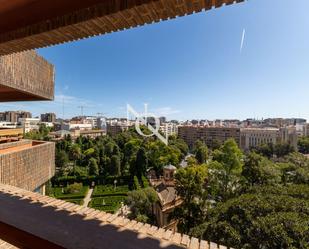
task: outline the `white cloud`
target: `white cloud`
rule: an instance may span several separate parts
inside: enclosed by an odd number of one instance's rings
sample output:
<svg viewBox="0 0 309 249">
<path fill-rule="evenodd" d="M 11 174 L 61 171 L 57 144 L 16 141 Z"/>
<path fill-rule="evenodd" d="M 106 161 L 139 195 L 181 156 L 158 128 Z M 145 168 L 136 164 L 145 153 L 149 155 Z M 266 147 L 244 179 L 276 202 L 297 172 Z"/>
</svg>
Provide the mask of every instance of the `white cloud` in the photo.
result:
<svg viewBox="0 0 309 249">
<path fill-rule="evenodd" d="M 80 98 L 73 96 L 62 94 L 58 94 L 54 96 L 56 97 L 55 98 L 54 103 L 57 104 L 62 104 L 69 105 L 75 106 L 73 105 L 79 106 L 84 105 L 82 106 L 92 108 L 97 106 L 99 106 L 92 101 L 86 99 Z"/>
<path fill-rule="evenodd" d="M 153 111 L 154 114 L 160 116 L 158 115 L 163 116 L 167 116 L 175 114 L 181 113 L 181 111 L 176 109 L 171 108 L 173 107 L 166 106 L 168 107 L 163 107 L 155 109 Z"/>
</svg>

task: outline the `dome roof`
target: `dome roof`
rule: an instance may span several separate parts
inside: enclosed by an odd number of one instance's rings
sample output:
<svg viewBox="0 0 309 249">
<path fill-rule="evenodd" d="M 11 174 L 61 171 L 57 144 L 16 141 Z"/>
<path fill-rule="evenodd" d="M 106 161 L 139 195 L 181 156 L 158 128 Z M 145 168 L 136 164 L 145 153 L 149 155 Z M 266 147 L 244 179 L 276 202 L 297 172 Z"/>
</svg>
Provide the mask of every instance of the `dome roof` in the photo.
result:
<svg viewBox="0 0 309 249">
<path fill-rule="evenodd" d="M 164 169 L 172 170 L 176 170 L 177 168 L 174 166 L 170 164 L 165 166 L 164 165 Z"/>
</svg>

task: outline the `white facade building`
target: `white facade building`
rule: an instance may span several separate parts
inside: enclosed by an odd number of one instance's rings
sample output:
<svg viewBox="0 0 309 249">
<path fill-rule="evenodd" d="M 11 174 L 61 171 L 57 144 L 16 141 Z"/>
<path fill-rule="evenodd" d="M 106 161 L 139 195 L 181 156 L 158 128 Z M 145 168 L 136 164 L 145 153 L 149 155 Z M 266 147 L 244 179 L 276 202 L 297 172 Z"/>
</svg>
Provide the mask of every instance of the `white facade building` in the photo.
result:
<svg viewBox="0 0 309 249">
<path fill-rule="evenodd" d="M 0 128 L 3 129 L 13 129 L 17 128 L 17 123 L 9 122 L 0 122 Z"/>
<path fill-rule="evenodd" d="M 88 123 L 65 123 L 63 124 L 62 125 L 62 130 L 70 131 L 73 130 L 77 129 L 82 130 L 92 130 L 93 127 L 92 124 Z"/>
<path fill-rule="evenodd" d="M 275 144 L 277 143 L 280 137 L 280 130 L 275 128 L 242 128 L 240 134 L 240 146 L 243 150 L 247 150 L 251 148 L 258 147 L 259 145 L 266 144 L 270 143 Z"/>
<path fill-rule="evenodd" d="M 18 122 L 20 127 L 24 129 L 24 133 L 27 133 L 34 130 L 39 130 L 39 128 L 40 118 L 19 118 Z"/>
<path fill-rule="evenodd" d="M 96 128 L 97 128 L 101 129 L 106 130 L 106 124 L 107 126 L 106 122 L 106 118 L 102 117 L 98 117 L 97 120 L 97 124 Z"/>
<path fill-rule="evenodd" d="M 173 123 L 165 123 L 160 126 L 160 131 L 162 131 L 164 135 L 169 136 L 173 135 L 177 135 L 178 132 L 177 125 Z"/>
<path fill-rule="evenodd" d="M 295 127 L 286 127 L 284 128 L 242 128 L 240 132 L 240 147 L 244 150 L 248 150 L 251 148 L 257 147 L 264 144 L 276 144 L 280 142 L 283 142 L 291 144 L 296 150 L 297 148 L 297 133 Z"/>
</svg>

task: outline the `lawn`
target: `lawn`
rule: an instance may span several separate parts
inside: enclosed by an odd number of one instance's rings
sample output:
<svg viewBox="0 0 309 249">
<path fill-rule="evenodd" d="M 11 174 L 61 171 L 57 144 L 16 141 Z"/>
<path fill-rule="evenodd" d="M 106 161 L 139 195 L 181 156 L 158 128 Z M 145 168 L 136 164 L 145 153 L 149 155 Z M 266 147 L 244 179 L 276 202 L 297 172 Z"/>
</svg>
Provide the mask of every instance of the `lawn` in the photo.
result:
<svg viewBox="0 0 309 249">
<path fill-rule="evenodd" d="M 124 202 L 126 198 L 126 196 L 108 196 L 104 197 L 97 197 L 92 199 L 89 205 L 89 207 L 111 213 L 115 213 L 121 206 L 121 202 Z"/>
<path fill-rule="evenodd" d="M 74 193 L 66 193 L 67 188 L 65 187 L 56 187 L 52 188 L 52 192 L 50 196 L 52 196 L 58 199 L 83 199 L 85 196 L 89 188 L 88 186 L 83 186 L 78 192 Z"/>
<path fill-rule="evenodd" d="M 112 185 L 98 185 L 97 187 L 96 185 L 92 196 L 95 197 L 103 197 L 107 195 L 126 195 L 129 191 L 128 185 L 124 185 L 118 186 L 116 188 Z"/>
<path fill-rule="evenodd" d="M 115 213 L 121 206 L 121 202 L 124 202 L 129 191 L 129 189 L 127 185 L 121 185 L 116 187 L 116 188 L 112 185 L 98 185 L 97 187 L 96 185 L 92 196 L 92 200 L 89 205 L 90 207 L 107 212 L 111 213 Z"/>
</svg>

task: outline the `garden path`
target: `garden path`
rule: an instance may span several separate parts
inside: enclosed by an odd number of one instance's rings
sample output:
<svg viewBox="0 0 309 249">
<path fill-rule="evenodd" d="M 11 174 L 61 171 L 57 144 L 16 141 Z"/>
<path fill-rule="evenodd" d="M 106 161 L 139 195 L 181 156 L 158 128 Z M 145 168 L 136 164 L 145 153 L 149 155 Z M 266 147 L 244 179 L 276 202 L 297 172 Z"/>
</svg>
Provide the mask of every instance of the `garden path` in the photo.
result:
<svg viewBox="0 0 309 249">
<path fill-rule="evenodd" d="M 92 188 L 90 188 L 87 193 L 87 194 L 84 199 L 83 202 L 83 207 L 88 207 L 89 202 L 91 201 L 91 197 L 94 189 Z"/>
</svg>

